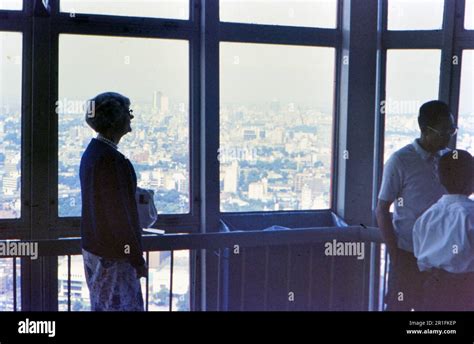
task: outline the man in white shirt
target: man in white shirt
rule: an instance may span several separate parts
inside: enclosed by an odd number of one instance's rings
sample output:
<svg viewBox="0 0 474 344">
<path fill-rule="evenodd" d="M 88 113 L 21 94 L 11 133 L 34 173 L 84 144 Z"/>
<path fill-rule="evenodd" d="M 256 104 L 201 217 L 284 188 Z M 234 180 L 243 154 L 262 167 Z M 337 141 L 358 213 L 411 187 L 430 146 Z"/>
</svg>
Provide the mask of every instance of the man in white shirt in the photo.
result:
<svg viewBox="0 0 474 344">
<path fill-rule="evenodd" d="M 418 270 L 416 259 L 413 254 L 413 243 L 412 234 L 413 226 L 419 216 L 440 198 L 446 191 L 439 181 L 437 175 L 437 161 L 442 153 L 445 152 L 450 139 L 457 132 L 452 115 L 447 104 L 440 101 L 430 101 L 421 106 L 418 119 L 421 135 L 419 139 L 395 152 L 385 164 L 383 177 L 376 211 L 377 221 L 390 255 L 390 261 L 388 281 L 388 291 L 386 298 L 387 310 L 408 311 L 412 309 L 419 309 L 418 301 L 422 295 L 423 274 Z M 393 220 L 390 212 L 390 207 L 394 203 L 394 209 Z"/>
<path fill-rule="evenodd" d="M 418 266 L 421 271 L 430 271 L 424 285 L 423 309 L 444 311 L 451 310 L 474 310 L 474 201 L 468 198 L 474 190 L 474 163 L 473 158 L 467 151 L 455 150 L 444 155 L 439 161 L 439 179 L 448 192 L 432 206 L 416 221 L 413 231 L 414 254 L 417 258 Z"/>
</svg>

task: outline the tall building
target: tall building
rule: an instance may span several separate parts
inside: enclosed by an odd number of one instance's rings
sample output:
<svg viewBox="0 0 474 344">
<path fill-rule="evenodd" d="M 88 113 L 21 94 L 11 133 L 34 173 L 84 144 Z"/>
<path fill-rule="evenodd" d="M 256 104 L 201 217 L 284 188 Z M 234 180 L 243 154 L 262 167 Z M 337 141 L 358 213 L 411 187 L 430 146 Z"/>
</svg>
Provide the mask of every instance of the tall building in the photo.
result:
<svg viewBox="0 0 474 344">
<path fill-rule="evenodd" d="M 300 204 L 301 204 L 300 208 L 303 209 L 311 209 L 312 207 L 312 189 L 306 184 L 304 184 L 301 190 L 300 197 Z"/>
<path fill-rule="evenodd" d="M 224 185 L 224 192 L 235 193 L 236 193 L 238 188 L 239 172 L 239 168 L 238 163 L 237 161 L 233 161 L 230 165 L 225 168 Z"/>
<path fill-rule="evenodd" d="M 267 194 L 267 184 L 268 184 L 266 179 L 265 177 L 262 181 L 254 182 L 249 184 L 248 197 L 250 199 L 258 200 L 262 200 L 266 198 Z"/>
<path fill-rule="evenodd" d="M 449 148 L 474 151 L 474 0 L 259 1 L 115 0 L 120 6 L 100 5 L 94 0 L 0 0 L 0 311 L 88 311 L 91 299 L 85 277 L 92 270 L 83 264 L 81 246 L 90 239 L 91 253 L 99 257 L 89 284 L 93 298 L 110 301 L 111 307 L 126 311 L 131 307 L 119 303 L 137 296 L 137 275 L 128 256 L 142 254 L 148 266 L 148 277 L 139 279 L 146 311 L 291 311 L 372 312 L 372 324 L 381 310 L 425 311 L 423 304 L 450 309 L 451 287 L 466 292 L 456 303 L 467 311 L 474 311 L 474 290 L 459 277 L 470 278 L 468 266 L 458 266 L 459 258 L 441 251 L 429 258 L 447 258 L 459 273 L 455 275 L 438 266 L 415 279 L 416 269 L 393 290 L 393 276 L 408 274 L 402 266 L 412 265 L 412 234 L 402 229 L 393 233 L 401 239 L 388 244 L 381 233 L 391 230 L 389 205 L 382 201 L 374 219 L 374 202 L 387 182 L 393 194 L 420 195 L 429 191 L 443 193 L 437 180 L 419 178 L 418 182 L 399 183 L 383 160 L 419 136 L 418 113 L 423 102 L 441 98 L 451 105 L 433 107 L 434 112 L 453 112 L 453 123 L 444 129 L 441 122 L 431 128 L 428 140 L 451 136 Z M 95 139 L 97 134 L 86 122 L 84 105 L 95 106 L 94 122 L 107 114 L 108 104 L 122 104 L 114 113 L 128 117 L 126 105 L 111 94 L 85 105 L 83 101 L 105 91 L 117 91 L 130 99 L 134 115 L 131 128 L 117 147 L 129 162 L 121 164 L 112 148 Z M 138 186 L 153 190 L 158 219 L 153 227 L 166 232 L 157 234 L 126 230 L 137 223 L 133 192 L 135 179 L 128 163 L 132 163 Z M 388 316 L 375 325 L 382 335 L 361 330 L 367 321 L 355 313 L 360 326 L 347 319 L 329 321 L 340 326 L 330 334 L 393 336 L 383 324 Z M 66 343 L 71 335 L 89 337 L 95 324 L 102 331 L 105 323 L 74 315 L 76 331 L 66 331 L 59 323 L 55 340 Z M 220 326 L 204 326 L 193 332 L 179 320 L 177 332 L 153 318 L 155 338 L 165 331 L 174 336 L 201 331 L 206 337 Z M 448 319 L 438 331 L 446 341 L 455 342 L 456 327 L 469 337 L 462 323 Z M 419 321 L 406 320 L 396 334 L 435 334 Z M 0 322 L 0 338 L 16 334 L 26 338 L 15 322 Z M 421 197 L 404 205 L 407 218 L 430 205 Z M 124 314 L 129 329 L 150 336 L 137 318 Z M 29 328 L 43 338 L 50 322 L 31 320 Z M 315 337 L 329 330 L 315 318 L 309 329 Z M 115 126 L 105 135 L 115 139 L 127 130 Z M 389 264 L 390 253 L 404 251 L 397 264 Z M 411 287 L 427 289 L 416 301 Z M 143 234 L 142 252 L 137 252 L 139 235 Z M 278 333 L 280 328 L 273 325 L 265 334 Z M 107 335 L 119 333 L 117 324 Z"/>
<path fill-rule="evenodd" d="M 19 182 L 19 174 L 15 175 L 4 176 L 2 182 L 2 190 L 4 194 L 5 195 L 9 195 L 11 196 L 16 194 L 18 190 Z"/>
<path fill-rule="evenodd" d="M 281 105 L 279 100 L 277 99 L 273 99 L 270 104 L 270 110 L 276 114 L 278 114 L 279 113 L 281 109 Z"/>
<path fill-rule="evenodd" d="M 166 96 L 160 91 L 154 91 L 153 94 L 153 99 L 152 108 L 154 112 L 158 112 L 162 114 L 166 114 L 169 110 L 169 98 Z"/>
<path fill-rule="evenodd" d="M 153 97 L 152 108 L 154 112 L 157 112 L 161 107 L 161 102 L 162 92 L 158 91 L 154 91 L 153 93 Z"/>
</svg>

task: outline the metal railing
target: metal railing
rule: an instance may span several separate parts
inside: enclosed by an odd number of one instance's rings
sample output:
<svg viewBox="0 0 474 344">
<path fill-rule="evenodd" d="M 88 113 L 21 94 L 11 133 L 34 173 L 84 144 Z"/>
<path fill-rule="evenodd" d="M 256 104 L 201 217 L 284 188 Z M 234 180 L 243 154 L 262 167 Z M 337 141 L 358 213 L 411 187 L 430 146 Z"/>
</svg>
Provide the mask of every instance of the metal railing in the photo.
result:
<svg viewBox="0 0 474 344">
<path fill-rule="evenodd" d="M 217 310 L 342 310 L 365 309 L 367 303 L 354 299 L 367 294 L 368 283 L 377 283 L 380 275 L 371 276 L 367 272 L 371 260 L 366 257 L 363 263 L 341 257 L 331 257 L 323 261 L 319 257 L 324 257 L 321 251 L 324 244 L 336 240 L 340 242 L 361 242 L 380 247 L 381 239 L 379 229 L 356 226 L 328 227 L 265 231 L 242 231 L 196 234 L 143 235 L 143 246 L 148 263 L 150 252 L 170 251 L 169 296 L 169 311 L 173 310 L 173 294 L 174 250 L 188 250 L 192 254 L 198 250 L 206 250 L 208 259 L 214 258 L 214 268 L 207 272 L 207 280 L 217 285 Z M 40 257 L 50 256 L 67 256 L 67 295 L 67 310 L 71 310 L 71 256 L 81 254 L 80 237 L 63 239 L 38 241 Z M 293 290 L 298 293 L 299 301 L 292 303 L 284 303 L 281 298 L 281 289 L 289 291 Z M 144 298 L 147 311 L 150 298 L 149 293 L 149 278 L 147 278 Z M 357 290 L 357 297 L 347 288 L 351 282 Z M 324 292 L 315 289 L 315 285 L 325 288 Z M 239 254 L 235 255 L 232 250 L 239 247 Z M 380 271 L 377 259 L 376 268 L 371 270 Z M 16 286 L 14 291 L 15 307 L 16 311 Z M 368 295 L 377 300 L 379 295 Z M 16 269 L 14 268 L 14 279 L 16 282 Z M 216 275 L 209 275 L 210 271 Z M 370 248 L 365 252 L 371 252 Z"/>
</svg>

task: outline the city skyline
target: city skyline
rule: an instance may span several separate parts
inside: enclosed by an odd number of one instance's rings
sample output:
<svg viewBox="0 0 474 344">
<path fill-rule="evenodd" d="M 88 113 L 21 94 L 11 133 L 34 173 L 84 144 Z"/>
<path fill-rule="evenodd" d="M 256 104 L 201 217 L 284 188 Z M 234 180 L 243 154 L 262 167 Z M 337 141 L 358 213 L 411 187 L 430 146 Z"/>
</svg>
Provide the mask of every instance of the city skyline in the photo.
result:
<svg viewBox="0 0 474 344">
<path fill-rule="evenodd" d="M 47 227 L 59 224 L 59 236 L 64 235 L 62 224 L 76 221 L 44 217 L 29 205 L 22 205 L 21 193 L 35 191 L 38 178 L 44 177 L 37 165 L 27 166 L 29 155 L 44 147 L 22 147 L 22 143 L 39 134 L 33 126 L 27 137 L 21 137 L 24 120 L 36 117 L 38 106 L 49 101 L 50 118 L 57 121 L 57 156 L 43 164 L 49 169 L 57 163 L 57 198 L 34 192 L 31 198 L 43 200 L 47 211 L 57 208 L 59 217 L 80 217 L 82 204 L 79 171 L 82 153 L 97 134 L 85 122 L 85 104 L 101 92 L 116 91 L 130 98 L 133 111 L 132 131 L 121 139 L 118 148 L 132 163 L 137 174 L 138 186 L 153 190 L 159 221 L 166 214 L 183 226 L 191 223 L 194 229 L 214 225 L 210 217 L 233 217 L 219 213 L 238 212 L 247 220 L 253 221 L 252 212 L 328 210 L 339 215 L 357 211 L 371 213 L 372 207 L 352 209 L 350 204 L 378 190 L 369 173 L 362 186 L 357 177 L 363 176 L 358 162 L 349 163 L 344 182 L 333 168 L 335 160 L 356 147 L 343 147 L 346 123 L 350 130 L 359 130 L 357 118 L 366 128 L 384 116 L 383 141 L 366 134 L 361 147 L 383 148 L 384 160 L 420 135 L 417 118 L 420 105 L 439 96 L 459 96 L 456 112 L 459 130 L 455 147 L 474 153 L 474 51 L 469 33 L 459 33 L 457 20 L 464 20 L 464 29 L 474 29 L 474 0 L 465 0 L 465 18 L 452 19 L 459 8 L 443 0 L 390 0 L 379 3 L 388 5 L 386 29 L 404 31 L 378 37 L 371 50 L 353 49 L 360 32 L 375 40 L 375 22 L 370 30 L 353 24 L 365 20 L 354 15 L 365 9 L 351 4 L 349 12 L 338 13 L 338 0 L 219 0 L 219 21 L 244 24 L 263 24 L 267 26 L 221 25 L 206 17 L 216 2 L 203 2 L 205 12 L 190 8 L 191 0 L 57 0 L 64 17 L 58 20 L 77 34 L 42 30 L 56 23 L 56 14 L 38 20 L 27 15 L 5 16 L 8 30 L 12 27 L 24 33 L 0 31 L 0 219 L 16 219 L 9 222 L 32 227 L 37 219 Z M 218 281 L 210 275 L 209 262 L 217 256 L 219 270 L 228 264 L 225 250 L 203 257 L 194 250 L 187 251 L 145 252 L 149 275 L 140 282 L 150 310 L 168 310 L 170 293 L 172 310 L 191 310 L 190 292 L 196 282 L 203 282 L 197 290 L 207 297 L 207 282 L 216 283 L 220 293 L 228 284 L 226 272 L 218 270 Z M 22 309 L 21 291 L 42 286 L 41 294 L 56 298 L 56 285 L 43 267 L 53 265 L 57 289 L 58 309 L 78 311 L 91 310 L 81 255 L 61 256 L 46 264 L 22 266 L 23 258 L 0 258 L 0 310 Z M 69 19 L 81 13 L 144 17 L 143 21 L 116 20 L 117 28 L 109 29 L 109 21 L 91 19 L 92 25 Z M 364 290 L 379 289 L 382 306 L 384 281 L 387 270 L 385 248 L 380 246 L 380 285 L 364 284 Z M 289 244 L 287 249 L 291 269 L 287 271 L 288 283 L 301 268 L 297 263 L 301 253 Z M 292 44 L 276 44 L 243 42 L 254 29 L 263 31 L 254 41 L 286 42 L 301 34 Z M 210 183 L 192 179 L 194 168 L 219 177 Z M 38 99 L 36 89 L 48 83 L 56 99 Z M 341 102 L 349 95 L 348 123 L 338 122 Z M 212 84 L 218 97 L 212 100 L 216 113 L 207 114 L 208 87 Z M 0 0 L 0 9 L 20 9 L 24 0 Z M 49 58 L 38 62 L 31 58 L 44 49 L 38 37 L 45 38 L 44 50 L 53 47 Z M 452 56 L 452 66 L 446 69 L 444 42 L 450 51 L 462 52 L 462 56 Z M 313 37 L 335 37 L 321 42 L 333 46 L 299 45 L 314 42 Z M 217 153 L 211 152 L 205 135 L 215 135 L 209 142 L 219 141 Z M 350 65 L 355 53 L 357 61 L 373 61 L 373 66 Z M 333 185 L 338 183 L 337 208 L 333 208 Z M 361 186 L 368 188 L 359 194 L 342 195 Z M 31 175 L 21 170 L 22 166 L 32 173 L 30 181 L 22 185 L 22 179 Z M 220 41 L 223 32 L 229 32 L 233 41 Z M 192 21 L 191 13 L 205 14 L 199 21 Z M 159 35 L 178 38 L 148 38 L 132 36 Z M 286 214 L 267 214 L 256 215 L 276 219 Z M 362 138 L 364 133 L 349 133 L 349 143 L 355 137 Z M 384 98 L 379 105 L 373 102 L 380 91 Z M 371 113 L 356 113 L 352 108 L 370 109 Z M 216 214 L 211 213 L 218 197 L 220 204 Z M 265 294 L 265 308 L 272 303 L 269 294 Z M 405 46 L 411 49 L 384 49 L 388 46 Z M 219 122 L 207 127 L 207 116 Z M 27 297 L 25 307 L 38 307 Z M 351 17 L 337 27 L 341 15 Z M 374 17 L 380 8 L 374 3 L 371 10 Z M 248 292 L 240 282 L 242 300 Z M 353 94 L 360 91 L 363 107 Z M 154 22 L 149 18 L 178 19 Z M 349 49 L 346 45 L 347 24 L 349 28 Z M 242 282 L 246 281 L 245 268 L 242 264 Z M 417 34 L 409 38 L 409 30 L 418 30 Z M 38 240 L 35 230 L 26 233 Z M 375 58 L 375 44 L 382 47 Z M 265 283 L 272 281 L 265 269 Z M 299 214 L 292 213 L 296 223 L 300 220 Z M 277 36 L 284 31 L 288 25 L 288 35 Z M 407 38 L 407 42 L 399 42 L 397 36 Z M 317 258 L 311 247 L 310 258 Z M 331 290 L 332 299 L 340 294 Z M 123 36 L 104 35 L 122 32 Z M 21 213 L 22 207 L 33 215 Z M 379 71 L 376 61 L 386 70 Z M 429 38 L 424 43 L 418 37 Z"/>
</svg>

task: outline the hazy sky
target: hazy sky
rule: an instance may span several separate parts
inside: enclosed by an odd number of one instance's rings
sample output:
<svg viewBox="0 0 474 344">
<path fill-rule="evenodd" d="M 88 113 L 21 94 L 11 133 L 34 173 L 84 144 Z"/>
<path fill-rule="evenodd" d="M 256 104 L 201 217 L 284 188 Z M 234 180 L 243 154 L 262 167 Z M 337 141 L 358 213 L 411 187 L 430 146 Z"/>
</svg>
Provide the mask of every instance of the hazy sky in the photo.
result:
<svg viewBox="0 0 474 344">
<path fill-rule="evenodd" d="M 189 79 L 187 41 L 156 39 L 61 35 L 59 73 L 60 96 L 72 99 L 85 99 L 105 90 L 115 90 L 126 94 L 136 101 L 152 102 L 153 91 L 160 91 L 169 96 L 171 101 L 184 101 L 188 99 Z M 243 103 L 277 99 L 283 102 L 309 102 L 324 107 L 330 106 L 332 101 L 334 70 L 334 51 L 329 48 L 225 43 L 221 43 L 220 77 L 221 101 Z M 271 0 L 248 1 L 240 0 L 221 0 L 221 19 L 235 21 L 309 25 L 313 24 L 330 27 L 334 24 L 335 13 L 334 0 L 305 1 Z M 394 99 L 423 101 L 437 97 L 440 51 L 392 51 L 388 53 L 387 95 Z M 189 14 L 187 0 L 94 0 L 62 0 L 63 9 L 67 11 L 165 16 L 186 18 Z M 433 29 L 441 26 L 442 12 L 442 0 L 390 0 L 389 25 L 395 28 L 407 27 L 408 22 L 412 27 Z M 20 34 L 4 33 L 0 35 L 0 105 L 7 100 L 12 103 L 19 99 L 21 85 L 19 77 L 21 66 L 18 62 L 21 55 Z M 461 112 L 473 111 L 473 86 L 474 60 L 471 53 L 466 55 L 463 67 L 463 78 Z M 0 0 L 0 6 L 12 5 L 14 1 Z M 467 5 L 474 9 L 474 0 L 467 0 Z"/>
<path fill-rule="evenodd" d="M 334 28 L 336 24 L 336 0 L 252 0 L 220 0 L 220 18 L 224 21 L 255 22 L 272 24 L 277 23 L 282 25 L 313 26 Z M 189 19 L 189 4 L 188 0 L 88 0 L 62 0 L 61 10 L 65 12 L 110 14 L 121 15 L 130 15 L 152 17 L 160 17 L 180 19 Z"/>
<path fill-rule="evenodd" d="M 413 102 L 418 101 L 422 103 L 426 101 L 438 98 L 440 72 L 441 50 L 389 50 L 387 54 L 386 94 L 387 99 L 402 102 Z"/>
<path fill-rule="evenodd" d="M 474 29 L 474 0 L 464 0 L 466 1 L 465 16 L 465 27 L 468 29 Z"/>
<path fill-rule="evenodd" d="M 337 1 L 333 0 L 294 0 L 292 1 L 284 0 L 220 0 L 220 20 L 223 21 L 248 23 L 271 24 L 298 26 L 318 27 L 325 28 L 336 28 L 337 18 Z"/>
<path fill-rule="evenodd" d="M 461 81 L 461 96 L 459 112 L 462 113 L 471 113 L 471 118 L 474 122 L 474 50 L 470 50 L 468 51 L 464 51 L 463 56 L 463 71 Z"/>
<path fill-rule="evenodd" d="M 321 108 L 327 108 L 333 105 L 334 81 L 335 49 L 331 48 L 252 44 L 232 43 L 221 43 L 220 56 L 221 61 L 220 68 L 220 89 L 222 102 L 249 103 L 269 102 L 276 99 L 284 103 L 294 102 Z"/>
<path fill-rule="evenodd" d="M 94 36 L 60 35 L 60 53 L 59 74 L 60 98 L 77 99 L 90 98 L 98 93 L 111 90 L 120 92 L 130 97 L 132 101 L 151 102 L 153 98 L 153 91 L 160 91 L 175 102 L 186 102 L 188 98 L 189 80 L 188 41 L 181 40 L 152 39 Z"/>
<path fill-rule="evenodd" d="M 22 51 L 21 40 L 22 36 L 21 33 L 0 32 L 0 108 L 7 105 L 12 105 L 17 106 L 20 104 L 21 88 L 21 78 L 22 68 L 21 59 Z"/>
<path fill-rule="evenodd" d="M 61 0 L 61 11 L 65 12 L 76 13 L 108 14 L 113 15 L 122 15 L 148 17 L 158 17 L 178 19 L 189 19 L 189 0 Z"/>
<path fill-rule="evenodd" d="M 441 29 L 443 21 L 444 0 L 388 0 L 388 30 L 420 29 L 418 30 Z"/>
<path fill-rule="evenodd" d="M 20 10 L 22 7 L 22 0 L 0 0 L 0 7 L 1 9 L 14 10 Z"/>
</svg>

